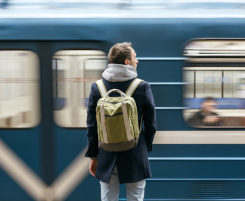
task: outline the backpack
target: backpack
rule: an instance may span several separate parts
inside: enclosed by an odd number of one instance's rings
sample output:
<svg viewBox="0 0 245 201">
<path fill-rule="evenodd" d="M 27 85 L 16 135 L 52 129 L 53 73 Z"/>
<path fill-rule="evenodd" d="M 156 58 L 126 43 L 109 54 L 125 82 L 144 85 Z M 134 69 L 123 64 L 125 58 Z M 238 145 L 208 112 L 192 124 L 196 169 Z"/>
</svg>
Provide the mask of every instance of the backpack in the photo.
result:
<svg viewBox="0 0 245 201">
<path fill-rule="evenodd" d="M 133 93 L 137 87 L 143 80 L 137 78 L 132 81 L 125 94 L 118 89 L 113 89 L 107 92 L 106 88 L 103 83 L 102 79 L 97 81 L 96 82 L 102 97 L 98 101 L 96 109 L 96 115 L 99 146 L 106 151 L 117 152 L 125 151 L 133 148 L 137 145 L 140 132 L 138 123 L 138 115 L 137 108 L 135 100 L 131 97 Z M 121 95 L 118 97 L 109 97 L 109 94 L 113 92 L 117 92 Z M 142 118 L 140 123 L 142 124 Z M 140 130 L 141 128 L 142 125 L 140 125 Z"/>
</svg>

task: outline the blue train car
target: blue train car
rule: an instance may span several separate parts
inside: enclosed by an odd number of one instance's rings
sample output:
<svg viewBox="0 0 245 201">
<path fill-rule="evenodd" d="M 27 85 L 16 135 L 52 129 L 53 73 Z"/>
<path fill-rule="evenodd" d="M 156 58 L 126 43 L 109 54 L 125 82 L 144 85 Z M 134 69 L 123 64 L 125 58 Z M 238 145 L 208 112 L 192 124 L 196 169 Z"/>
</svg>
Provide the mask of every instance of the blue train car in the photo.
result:
<svg viewBox="0 0 245 201">
<path fill-rule="evenodd" d="M 107 63 L 106 56 L 111 46 L 118 42 L 131 41 L 139 59 L 138 70 L 139 77 L 149 82 L 154 96 L 157 114 L 157 131 L 152 151 L 149 155 L 153 177 L 147 180 L 145 201 L 190 200 L 245 200 L 245 144 L 245 121 L 243 87 L 245 44 L 244 34 L 245 30 L 244 16 L 230 14 L 226 17 L 217 15 L 214 11 L 206 17 L 196 13 L 167 15 L 163 14 L 145 16 L 141 13 L 131 13 L 122 16 L 114 14 L 107 18 L 102 15 L 83 15 L 70 18 L 46 16 L 17 18 L 13 16 L 0 18 L 0 201 L 34 200 L 47 201 L 62 200 L 75 201 L 79 200 L 92 201 L 101 199 L 99 182 L 88 173 L 89 161 L 84 155 L 87 146 L 86 133 L 86 105 L 91 83 L 100 78 L 101 74 Z M 201 126 L 189 125 L 186 120 L 200 108 L 201 98 L 211 96 L 217 99 L 218 106 L 215 110 L 223 121 L 221 126 Z M 125 189 L 122 185 L 119 200 L 126 200 Z"/>
</svg>

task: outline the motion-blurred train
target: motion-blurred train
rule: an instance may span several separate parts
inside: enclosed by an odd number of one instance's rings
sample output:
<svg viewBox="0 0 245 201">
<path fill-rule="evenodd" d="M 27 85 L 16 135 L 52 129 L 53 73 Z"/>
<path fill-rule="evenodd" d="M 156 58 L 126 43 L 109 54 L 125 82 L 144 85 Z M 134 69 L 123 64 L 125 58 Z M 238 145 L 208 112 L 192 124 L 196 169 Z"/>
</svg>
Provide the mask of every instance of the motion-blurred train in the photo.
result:
<svg viewBox="0 0 245 201">
<path fill-rule="evenodd" d="M 24 17 L 17 19 L 13 17 L 1 17 L 0 22 L 0 201 L 36 200 L 41 201 L 56 201 L 60 200 L 75 201 L 91 201 L 100 200 L 100 183 L 88 173 L 89 161 L 84 155 L 87 146 L 86 133 L 86 113 L 91 84 L 100 77 L 107 64 L 107 54 L 111 46 L 118 42 L 131 41 L 139 59 L 138 69 L 139 77 L 149 82 L 153 92 L 157 114 L 157 130 L 152 151 L 149 155 L 153 177 L 148 179 L 144 201 L 194 200 L 245 200 L 245 57 L 245 15 L 238 16 L 232 13 L 226 13 L 227 17 L 217 14 L 215 10 L 209 11 L 208 16 L 196 12 L 179 14 L 176 10 L 168 14 L 157 11 L 157 16 L 152 9 L 152 15 L 138 11 L 134 12 L 129 10 L 125 15 L 115 14 L 86 14 L 70 18 L 46 16 L 42 13 L 38 18 Z M 223 120 L 223 124 L 219 126 L 196 127 L 186 122 L 188 118 L 201 109 L 201 100 L 208 96 L 215 98 L 218 107 L 214 110 Z M 120 200 L 126 200 L 125 188 L 121 186 Z"/>
</svg>

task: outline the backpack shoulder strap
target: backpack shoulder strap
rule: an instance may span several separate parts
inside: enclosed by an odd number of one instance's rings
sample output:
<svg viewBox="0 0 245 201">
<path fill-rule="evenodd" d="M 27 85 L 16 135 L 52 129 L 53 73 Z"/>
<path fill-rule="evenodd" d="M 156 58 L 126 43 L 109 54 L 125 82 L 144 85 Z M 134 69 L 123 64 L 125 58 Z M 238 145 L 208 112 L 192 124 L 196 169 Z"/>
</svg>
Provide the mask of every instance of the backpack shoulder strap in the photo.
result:
<svg viewBox="0 0 245 201">
<path fill-rule="evenodd" d="M 128 96 L 132 96 L 132 95 L 138 86 L 143 80 L 141 79 L 135 78 L 130 85 L 127 90 L 125 94 Z"/>
<path fill-rule="evenodd" d="M 102 79 L 98 80 L 97 79 L 96 83 L 99 90 L 102 98 L 104 98 L 106 96 L 107 90 L 104 84 Z"/>
</svg>

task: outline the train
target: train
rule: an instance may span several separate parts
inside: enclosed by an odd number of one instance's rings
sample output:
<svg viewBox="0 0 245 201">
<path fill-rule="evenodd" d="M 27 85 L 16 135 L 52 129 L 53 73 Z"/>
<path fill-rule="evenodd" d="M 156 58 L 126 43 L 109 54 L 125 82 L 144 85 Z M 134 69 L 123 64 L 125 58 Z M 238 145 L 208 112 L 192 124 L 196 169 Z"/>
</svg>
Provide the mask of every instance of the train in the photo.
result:
<svg viewBox="0 0 245 201">
<path fill-rule="evenodd" d="M 110 47 L 119 42 L 130 41 L 137 54 L 138 64 L 138 77 L 149 82 L 153 93 L 157 118 L 157 128 L 152 151 L 149 156 L 153 177 L 146 180 L 145 201 L 184 201 L 245 200 L 245 91 L 244 85 L 245 73 L 245 15 L 233 12 L 212 10 L 207 13 L 203 9 L 199 12 L 172 10 L 165 13 L 163 9 L 149 10 L 128 10 L 124 13 L 115 11 L 97 13 L 87 10 L 82 13 L 67 15 L 61 12 L 56 16 L 44 12 L 25 14 L 18 18 L 16 14 L 6 15 L 7 10 L 0 19 L 0 201 L 34 200 L 41 201 L 76 201 L 80 200 L 89 201 L 100 200 L 100 189 L 99 182 L 89 174 L 89 159 L 84 157 L 87 148 L 86 129 L 86 120 L 88 99 L 92 83 L 101 78 L 102 72 L 107 66 L 107 55 Z M 199 127 L 186 122 L 190 116 L 201 109 L 201 100 L 208 96 L 214 97 L 218 106 L 215 110 L 226 123 L 219 126 L 207 126 Z M 122 184 L 119 200 L 126 200 L 126 191 Z"/>
</svg>

